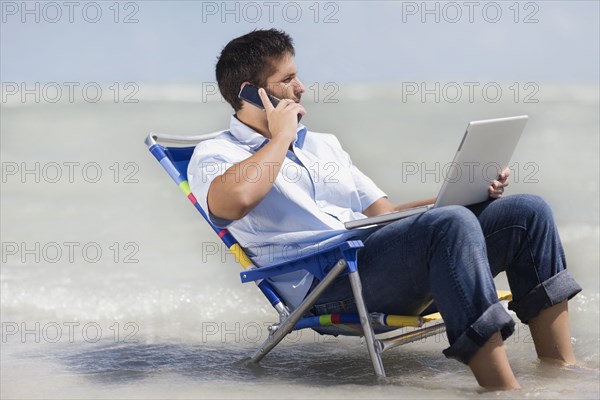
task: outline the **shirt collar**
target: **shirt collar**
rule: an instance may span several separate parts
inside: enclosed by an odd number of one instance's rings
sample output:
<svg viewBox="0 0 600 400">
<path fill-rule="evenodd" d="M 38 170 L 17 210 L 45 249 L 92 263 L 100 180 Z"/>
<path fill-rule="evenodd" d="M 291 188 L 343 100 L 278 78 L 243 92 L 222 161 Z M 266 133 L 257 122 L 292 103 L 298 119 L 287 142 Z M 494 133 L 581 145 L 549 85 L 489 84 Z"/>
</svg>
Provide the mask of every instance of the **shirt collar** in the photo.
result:
<svg viewBox="0 0 600 400">
<path fill-rule="evenodd" d="M 235 115 L 231 115 L 229 132 L 242 144 L 248 145 L 253 151 L 256 151 L 270 141 L 269 140 L 236 118 Z M 302 124 L 298 124 L 297 133 L 296 138 L 293 145 L 302 149 L 306 136 L 307 130 Z"/>
<path fill-rule="evenodd" d="M 305 127 L 301 124 L 299 124 L 297 134 L 296 141 L 295 139 L 294 145 L 299 148 L 303 147 L 307 131 L 307 128 Z"/>
</svg>

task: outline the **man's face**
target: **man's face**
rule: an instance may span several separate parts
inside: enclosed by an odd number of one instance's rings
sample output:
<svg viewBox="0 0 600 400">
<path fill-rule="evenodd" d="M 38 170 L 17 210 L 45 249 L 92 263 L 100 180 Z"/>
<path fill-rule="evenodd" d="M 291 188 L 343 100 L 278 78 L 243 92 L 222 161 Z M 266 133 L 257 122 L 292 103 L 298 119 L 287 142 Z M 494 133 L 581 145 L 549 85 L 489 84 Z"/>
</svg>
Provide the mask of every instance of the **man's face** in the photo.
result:
<svg viewBox="0 0 600 400">
<path fill-rule="evenodd" d="M 297 69 L 294 58 L 290 53 L 278 60 L 274 61 L 275 72 L 266 79 L 267 84 L 266 89 L 268 93 L 280 99 L 291 99 L 299 104 L 302 94 L 305 90 L 304 86 L 297 76 Z"/>
</svg>

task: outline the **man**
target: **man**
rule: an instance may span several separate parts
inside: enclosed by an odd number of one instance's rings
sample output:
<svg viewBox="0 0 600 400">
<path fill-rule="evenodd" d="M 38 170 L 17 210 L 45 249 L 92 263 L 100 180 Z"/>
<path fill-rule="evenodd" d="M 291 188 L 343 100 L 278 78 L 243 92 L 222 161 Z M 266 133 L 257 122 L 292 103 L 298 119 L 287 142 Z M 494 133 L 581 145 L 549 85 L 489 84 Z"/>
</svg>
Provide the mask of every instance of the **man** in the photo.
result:
<svg viewBox="0 0 600 400">
<path fill-rule="evenodd" d="M 444 354 L 468 365 L 481 386 L 492 389 L 514 389 L 519 387 L 508 362 L 502 341 L 514 332 L 514 321 L 497 301 L 493 276 L 505 270 L 514 296 L 510 306 L 524 323 L 529 323 L 539 358 L 565 364 L 575 364 L 568 325 L 567 300 L 582 290 L 566 269 L 563 251 L 549 207 L 540 197 L 525 195 L 502 197 L 509 175 L 505 170 L 489 188 L 490 201 L 469 209 L 457 206 L 442 207 L 377 228 L 347 231 L 342 222 L 433 202 L 433 199 L 401 205 L 393 204 L 375 184 L 355 167 L 334 136 L 309 131 L 298 122 L 298 114 L 307 114 L 300 102 L 304 87 L 298 77 L 292 41 L 285 33 L 274 30 L 257 30 L 233 40 L 222 50 L 215 70 L 221 93 L 234 109 L 229 131 L 212 140 L 198 145 L 188 169 L 190 185 L 198 200 L 215 225 L 228 228 L 259 266 L 283 260 L 291 255 L 314 250 L 317 244 L 325 245 L 359 237 L 366 245 L 359 253 L 359 266 L 366 305 L 369 310 L 395 314 L 412 314 L 421 312 L 434 300 L 445 321 L 450 345 Z M 314 309 L 318 314 L 356 310 L 348 280 L 340 277 L 321 297 Z M 310 274 L 299 272 L 273 280 L 273 284 L 292 307 L 298 304 L 311 288 L 312 280 Z M 258 87 L 265 111 L 240 100 L 237 93 L 246 81 Z M 266 92 L 282 100 L 276 108 L 270 104 Z"/>
</svg>

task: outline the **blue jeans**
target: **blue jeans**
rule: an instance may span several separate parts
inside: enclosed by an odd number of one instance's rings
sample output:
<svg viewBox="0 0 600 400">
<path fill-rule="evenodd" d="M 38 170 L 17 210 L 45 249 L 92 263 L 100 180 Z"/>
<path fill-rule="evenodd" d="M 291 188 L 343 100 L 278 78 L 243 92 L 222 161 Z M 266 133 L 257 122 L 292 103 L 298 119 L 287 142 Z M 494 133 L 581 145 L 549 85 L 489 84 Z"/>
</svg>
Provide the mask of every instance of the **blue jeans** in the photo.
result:
<svg viewBox="0 0 600 400">
<path fill-rule="evenodd" d="M 499 331 L 504 340 L 514 332 L 514 321 L 498 301 L 493 277 L 505 270 L 513 296 L 509 306 L 525 324 L 542 310 L 572 297 L 582 289 L 566 269 L 565 257 L 550 208 L 541 198 L 531 195 L 513 195 L 469 207 L 449 206 L 435 209 L 385 225 L 364 239 L 364 247 L 358 254 L 358 268 L 361 278 L 364 297 L 368 311 L 405 315 L 418 315 L 434 301 L 445 322 L 450 347 L 443 351 L 447 357 L 457 359 L 466 364 L 494 333 Z M 339 277 L 319 299 L 313 311 L 320 314 L 356 311 L 351 288 L 347 277 Z"/>
</svg>

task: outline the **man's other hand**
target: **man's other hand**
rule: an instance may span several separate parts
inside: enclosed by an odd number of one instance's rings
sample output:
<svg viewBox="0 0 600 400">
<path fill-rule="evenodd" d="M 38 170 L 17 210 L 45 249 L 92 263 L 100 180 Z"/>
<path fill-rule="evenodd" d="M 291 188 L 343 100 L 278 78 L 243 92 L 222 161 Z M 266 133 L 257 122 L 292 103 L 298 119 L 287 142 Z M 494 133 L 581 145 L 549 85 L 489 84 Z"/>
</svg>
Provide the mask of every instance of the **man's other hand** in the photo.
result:
<svg viewBox="0 0 600 400">
<path fill-rule="evenodd" d="M 508 178 L 510 175 L 510 170 L 507 166 L 500 174 L 496 180 L 492 181 L 491 185 L 488 188 L 488 192 L 490 197 L 496 199 L 502 197 L 505 187 L 508 186 Z"/>
</svg>

